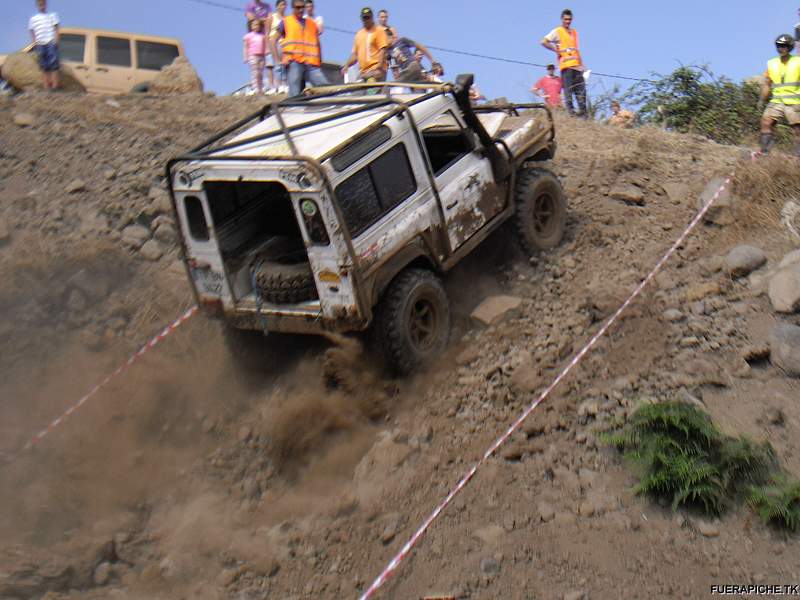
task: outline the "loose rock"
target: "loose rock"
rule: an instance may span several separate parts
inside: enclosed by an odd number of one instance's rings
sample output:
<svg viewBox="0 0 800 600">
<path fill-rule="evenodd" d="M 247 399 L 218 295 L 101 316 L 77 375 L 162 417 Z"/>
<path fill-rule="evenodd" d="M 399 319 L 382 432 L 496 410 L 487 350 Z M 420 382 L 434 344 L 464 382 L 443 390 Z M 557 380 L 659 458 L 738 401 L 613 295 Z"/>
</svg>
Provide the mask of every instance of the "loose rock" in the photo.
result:
<svg viewBox="0 0 800 600">
<path fill-rule="evenodd" d="M 30 113 L 18 113 L 13 116 L 13 120 L 14 124 L 20 127 L 30 127 L 36 124 L 36 118 Z"/>
<path fill-rule="evenodd" d="M 522 302 L 522 298 L 500 295 L 502 296 L 493 296 L 486 299 L 472 312 L 471 317 L 477 321 L 484 325 L 491 325 L 499 321 L 506 316 L 509 312 L 519 308 Z"/>
<path fill-rule="evenodd" d="M 768 294 L 774 310 L 781 313 L 793 313 L 800 310 L 800 263 L 794 263 L 782 269 L 774 275 L 769 284 Z"/>
<path fill-rule="evenodd" d="M 624 202 L 641 206 L 645 204 L 643 191 L 636 185 L 627 183 L 615 186 L 609 193 L 609 196 L 613 198 Z"/>
<path fill-rule="evenodd" d="M 771 361 L 774 365 L 780 368 L 789 375 L 795 377 L 800 377 L 800 327 L 787 323 L 783 323 L 776 326 L 773 330 L 770 337 Z"/>
<path fill-rule="evenodd" d="M 163 251 L 157 240 L 149 240 L 142 246 L 139 252 L 141 257 L 150 261 L 155 261 L 159 259 L 163 256 Z"/>
<path fill-rule="evenodd" d="M 702 208 L 712 197 L 716 196 L 716 200 L 704 217 L 705 222 L 719 225 L 729 225 L 735 222 L 735 216 L 734 212 L 739 200 L 732 193 L 730 184 L 726 185 L 724 178 L 715 178 L 708 183 L 698 202 L 698 208 Z M 726 187 L 720 191 L 723 185 Z"/>
<path fill-rule="evenodd" d="M 80 192 L 86 191 L 86 185 L 84 181 L 79 179 L 71 181 L 65 188 L 65 190 L 68 194 L 72 194 Z"/>
<path fill-rule="evenodd" d="M 743 245 L 737 247 L 730 251 L 725 260 L 725 267 L 727 272 L 734 277 L 742 277 L 747 275 L 764 265 L 768 261 L 765 253 L 760 249 L 753 246 Z"/>
</svg>

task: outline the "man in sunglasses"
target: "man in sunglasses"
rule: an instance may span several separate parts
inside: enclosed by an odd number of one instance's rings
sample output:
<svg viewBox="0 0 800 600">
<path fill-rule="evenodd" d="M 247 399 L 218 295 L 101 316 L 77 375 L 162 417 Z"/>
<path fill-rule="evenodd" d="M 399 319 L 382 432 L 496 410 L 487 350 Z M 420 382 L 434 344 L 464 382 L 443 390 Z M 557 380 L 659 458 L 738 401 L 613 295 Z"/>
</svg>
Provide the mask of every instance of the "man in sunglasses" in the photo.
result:
<svg viewBox="0 0 800 600">
<path fill-rule="evenodd" d="M 764 76 L 764 82 L 762 88 L 762 101 L 767 104 L 762 118 L 760 144 L 762 152 L 768 153 L 774 144 L 773 130 L 776 122 L 785 120 L 794 132 L 795 144 L 795 154 L 800 158 L 800 56 L 795 56 L 791 54 L 795 46 L 795 40 L 790 34 L 782 34 L 774 41 L 779 55 L 768 62 L 768 69 Z"/>
<path fill-rule="evenodd" d="M 293 12 L 281 22 L 278 28 L 278 34 L 282 41 L 283 64 L 288 73 L 289 91 L 289 97 L 297 96 L 301 94 L 307 82 L 314 86 L 322 86 L 328 83 L 321 69 L 321 51 L 318 25 L 314 19 L 305 15 L 306 5 L 305 0 L 293 0 L 292 4 Z"/>
<path fill-rule="evenodd" d="M 381 82 L 386 80 L 388 42 L 384 30 L 376 25 L 371 7 L 364 7 L 361 12 L 361 19 L 364 27 L 356 33 L 352 53 L 342 68 L 342 73 L 345 74 L 352 65 L 358 62 L 361 80 L 368 82 Z"/>
</svg>

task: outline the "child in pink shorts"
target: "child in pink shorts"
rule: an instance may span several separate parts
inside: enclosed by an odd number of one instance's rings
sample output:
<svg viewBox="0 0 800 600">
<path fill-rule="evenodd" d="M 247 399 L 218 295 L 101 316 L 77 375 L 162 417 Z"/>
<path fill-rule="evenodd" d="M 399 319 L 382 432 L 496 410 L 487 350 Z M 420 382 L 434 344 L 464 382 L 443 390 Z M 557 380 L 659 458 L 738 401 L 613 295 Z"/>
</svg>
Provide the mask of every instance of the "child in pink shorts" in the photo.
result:
<svg viewBox="0 0 800 600">
<path fill-rule="evenodd" d="M 251 31 L 244 36 L 243 54 L 244 62 L 249 64 L 251 73 L 251 86 L 253 93 L 260 94 L 264 93 L 263 84 L 263 77 L 265 69 L 265 58 L 267 47 L 267 41 L 263 31 L 263 22 L 255 19 L 250 22 Z"/>
</svg>

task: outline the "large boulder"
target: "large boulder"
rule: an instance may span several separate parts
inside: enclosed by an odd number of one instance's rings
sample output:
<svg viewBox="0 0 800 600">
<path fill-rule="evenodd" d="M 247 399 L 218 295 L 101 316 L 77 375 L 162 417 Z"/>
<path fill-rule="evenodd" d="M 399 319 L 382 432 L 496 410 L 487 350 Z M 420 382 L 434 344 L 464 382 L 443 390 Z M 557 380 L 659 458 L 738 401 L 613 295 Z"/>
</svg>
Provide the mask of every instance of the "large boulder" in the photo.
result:
<svg viewBox="0 0 800 600">
<path fill-rule="evenodd" d="M 777 272 L 770 280 L 768 294 L 774 310 L 781 313 L 794 313 L 800 311 L 800 262 L 790 264 Z"/>
<path fill-rule="evenodd" d="M 39 67 L 35 52 L 26 53 L 18 52 L 8 56 L 2 68 L 2 75 L 4 79 L 17 89 L 27 91 L 42 89 L 42 73 Z M 85 88 L 75 77 L 70 67 L 62 63 L 60 71 L 61 87 L 64 91 L 73 92 L 84 92 Z"/>
<path fill-rule="evenodd" d="M 770 355 L 772 363 L 786 372 L 789 376 L 800 377 L 800 327 L 787 323 L 781 323 L 774 328 L 770 336 Z"/>
<path fill-rule="evenodd" d="M 179 57 L 174 60 L 172 64 L 162 69 L 149 84 L 149 93 L 166 95 L 181 94 L 202 93 L 204 88 L 203 83 L 195 70 L 185 57 Z"/>
</svg>

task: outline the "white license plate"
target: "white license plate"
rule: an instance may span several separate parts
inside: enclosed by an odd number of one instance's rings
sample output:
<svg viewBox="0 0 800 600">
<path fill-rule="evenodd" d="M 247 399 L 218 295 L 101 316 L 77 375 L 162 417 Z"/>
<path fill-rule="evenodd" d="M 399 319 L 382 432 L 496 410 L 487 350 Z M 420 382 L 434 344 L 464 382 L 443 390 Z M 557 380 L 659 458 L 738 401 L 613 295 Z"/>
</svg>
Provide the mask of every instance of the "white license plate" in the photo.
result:
<svg viewBox="0 0 800 600">
<path fill-rule="evenodd" d="M 220 274 L 209 269 L 193 269 L 193 277 L 198 289 L 201 294 L 206 294 L 218 296 L 222 296 L 223 284 L 223 276 Z"/>
</svg>

